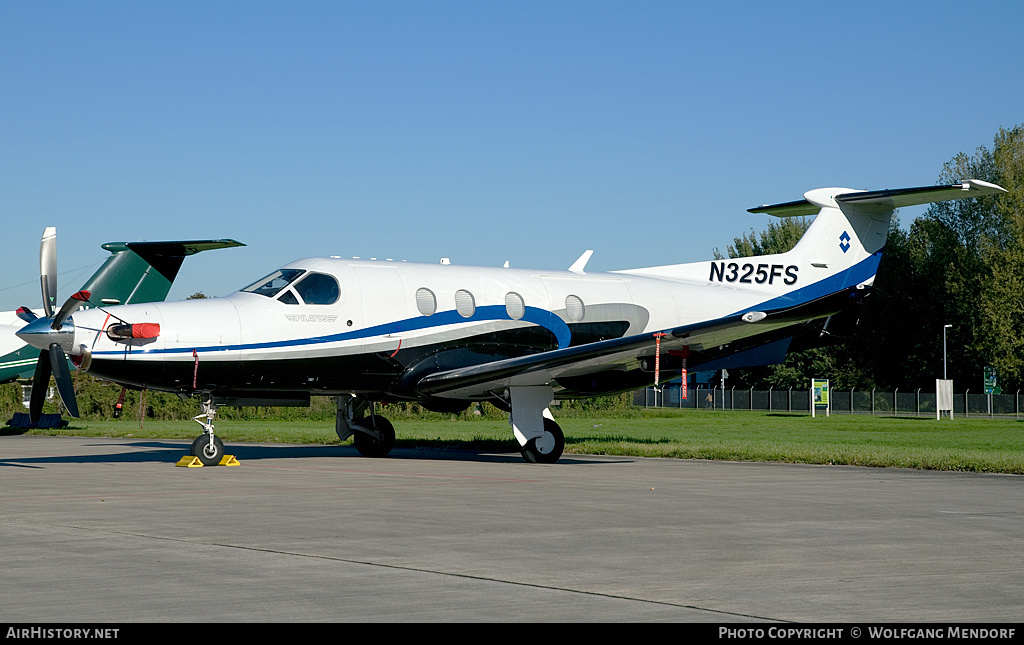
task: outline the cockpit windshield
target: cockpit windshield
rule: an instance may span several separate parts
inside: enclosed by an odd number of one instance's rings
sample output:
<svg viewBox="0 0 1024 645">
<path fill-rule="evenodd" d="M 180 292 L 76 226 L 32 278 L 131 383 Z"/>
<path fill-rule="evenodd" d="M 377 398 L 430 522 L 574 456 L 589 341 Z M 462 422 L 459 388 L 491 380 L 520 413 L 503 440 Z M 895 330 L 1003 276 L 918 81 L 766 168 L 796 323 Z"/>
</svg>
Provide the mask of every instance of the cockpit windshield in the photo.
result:
<svg viewBox="0 0 1024 645">
<path fill-rule="evenodd" d="M 273 297 L 283 289 L 293 282 L 306 271 L 302 269 L 281 269 L 269 275 L 244 288 L 240 291 L 254 293 L 268 297 Z"/>
</svg>

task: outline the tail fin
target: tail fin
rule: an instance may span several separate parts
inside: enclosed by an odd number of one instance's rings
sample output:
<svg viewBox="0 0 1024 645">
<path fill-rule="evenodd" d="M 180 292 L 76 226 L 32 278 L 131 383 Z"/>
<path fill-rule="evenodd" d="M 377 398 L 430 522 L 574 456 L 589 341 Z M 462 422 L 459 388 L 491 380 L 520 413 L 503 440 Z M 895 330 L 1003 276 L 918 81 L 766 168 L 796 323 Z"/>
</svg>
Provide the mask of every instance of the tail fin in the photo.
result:
<svg viewBox="0 0 1024 645">
<path fill-rule="evenodd" d="M 968 180 L 961 184 L 874 191 L 861 191 L 844 188 L 825 188 L 808 191 L 802 200 L 748 209 L 752 213 L 766 213 L 782 217 L 797 216 L 817 216 L 794 248 L 782 254 L 624 270 L 619 273 L 701 283 L 716 283 L 736 291 L 748 291 L 760 307 L 789 306 L 852 288 L 872 284 L 881 258 L 893 212 L 899 207 L 990 195 L 1006 192 L 1003 188 L 983 181 Z"/>
<path fill-rule="evenodd" d="M 243 244 L 234 240 L 220 240 L 108 243 L 101 246 L 112 253 L 82 288 L 91 291 L 93 302 L 111 304 L 126 304 L 163 301 L 168 293 L 185 257 L 207 250 L 243 246 Z"/>
<path fill-rule="evenodd" d="M 808 191 L 803 200 L 748 209 L 752 213 L 767 213 L 782 217 L 793 216 L 818 215 L 789 255 L 795 260 L 821 271 L 821 276 L 836 276 L 842 284 L 832 284 L 833 289 L 872 284 L 886 240 L 892 214 L 900 207 L 996 194 L 1007 191 L 997 185 L 977 180 L 968 180 L 961 184 L 874 191 L 860 191 L 843 188 L 825 188 Z"/>
</svg>

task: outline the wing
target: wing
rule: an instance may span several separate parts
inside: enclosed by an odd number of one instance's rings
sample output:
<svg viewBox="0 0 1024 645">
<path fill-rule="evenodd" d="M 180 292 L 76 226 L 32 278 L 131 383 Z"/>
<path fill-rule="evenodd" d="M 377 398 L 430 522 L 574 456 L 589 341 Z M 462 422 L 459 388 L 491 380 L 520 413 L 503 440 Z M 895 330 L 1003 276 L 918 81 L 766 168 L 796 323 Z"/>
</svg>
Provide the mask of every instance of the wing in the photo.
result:
<svg viewBox="0 0 1024 645">
<path fill-rule="evenodd" d="M 651 369 L 651 362 L 658 348 L 657 336 L 661 333 L 660 348 L 662 354 L 684 350 L 698 352 L 714 349 L 716 360 L 776 340 L 789 328 L 839 312 L 857 290 L 852 288 L 794 306 L 784 306 L 768 311 L 748 311 L 713 320 L 647 333 L 438 372 L 426 376 L 419 381 L 415 389 L 421 395 L 431 397 L 471 399 L 488 397 L 506 387 L 546 385 L 559 386 L 559 380 L 572 379 L 617 370 Z"/>
</svg>

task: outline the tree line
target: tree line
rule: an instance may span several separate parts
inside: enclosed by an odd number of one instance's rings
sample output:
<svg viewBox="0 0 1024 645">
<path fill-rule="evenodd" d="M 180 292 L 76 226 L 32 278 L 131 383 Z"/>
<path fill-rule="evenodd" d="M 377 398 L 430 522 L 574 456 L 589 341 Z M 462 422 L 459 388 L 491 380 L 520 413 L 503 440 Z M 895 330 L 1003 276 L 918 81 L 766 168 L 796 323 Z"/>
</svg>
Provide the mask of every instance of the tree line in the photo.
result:
<svg viewBox="0 0 1024 645">
<path fill-rule="evenodd" d="M 784 364 L 729 372 L 728 385 L 761 388 L 806 387 L 812 377 L 831 379 L 833 389 L 918 389 L 932 391 L 943 372 L 943 329 L 946 324 L 946 367 L 957 391 L 982 389 L 984 367 L 995 367 L 1001 389 L 1011 393 L 1022 387 L 1024 379 L 1024 124 L 1010 129 L 1000 128 L 990 149 L 981 145 L 973 154 L 960 153 L 943 165 L 936 184 L 954 184 L 970 178 L 996 183 L 1009 192 L 997 196 L 932 204 L 927 211 L 904 228 L 895 215 L 871 294 L 852 309 L 832 318 L 824 335 L 819 328 L 795 338 Z M 784 252 L 795 246 L 810 220 L 786 217 L 763 232 L 742 235 L 726 248 L 729 258 Z"/>
</svg>

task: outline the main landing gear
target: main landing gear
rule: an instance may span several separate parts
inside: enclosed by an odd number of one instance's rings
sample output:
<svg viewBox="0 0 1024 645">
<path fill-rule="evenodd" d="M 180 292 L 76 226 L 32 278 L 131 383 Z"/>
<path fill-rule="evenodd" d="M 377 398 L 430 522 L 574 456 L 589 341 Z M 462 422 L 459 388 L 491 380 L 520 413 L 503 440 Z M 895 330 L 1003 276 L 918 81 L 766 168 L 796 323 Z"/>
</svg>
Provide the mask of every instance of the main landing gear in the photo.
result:
<svg viewBox="0 0 1024 645">
<path fill-rule="evenodd" d="M 553 419 L 545 417 L 543 421 L 543 433 L 538 437 L 530 438 L 521 449 L 521 454 L 526 461 L 533 463 L 556 463 L 564 451 L 564 436 L 560 427 Z"/>
<path fill-rule="evenodd" d="M 521 447 L 521 454 L 526 461 L 533 463 L 555 463 L 562 455 L 565 443 L 563 432 L 547 408 L 553 399 L 553 389 L 549 386 L 509 387 L 508 399 L 510 404 L 510 423 L 514 434 Z"/>
<path fill-rule="evenodd" d="M 547 386 L 511 387 L 505 400 L 495 402 L 509 411 L 509 421 L 523 457 L 528 463 L 556 463 L 563 453 L 565 444 L 564 434 L 547 407 L 553 399 L 552 387 Z M 383 457 L 388 455 L 397 443 L 393 425 L 385 418 L 376 414 L 372 403 L 350 395 L 336 397 L 336 432 L 341 442 L 352 436 L 356 448 L 364 457 Z M 190 453 L 207 466 L 220 464 L 225 452 L 223 441 L 214 434 L 214 420 L 218 406 L 210 396 L 202 400 L 202 413 L 192 419 L 203 427 L 203 433 L 193 441 Z M 368 408 L 370 415 L 364 416 Z"/>
<path fill-rule="evenodd" d="M 336 430 L 339 440 L 343 441 L 352 436 L 355 447 L 364 457 L 385 457 L 394 448 L 396 441 L 394 426 L 385 418 L 376 414 L 372 402 L 364 401 L 352 396 L 337 396 Z M 370 412 L 369 418 L 362 416 L 369 406 Z"/>
<path fill-rule="evenodd" d="M 553 397 L 552 388 L 546 387 L 512 387 L 503 406 L 510 411 L 510 422 L 515 436 L 521 447 L 521 454 L 528 463 L 556 463 L 563 453 L 565 442 L 563 432 L 547 408 Z M 341 442 L 353 436 L 354 445 L 361 455 L 368 457 L 383 457 L 389 454 L 396 442 L 394 426 L 385 418 L 376 414 L 372 403 L 351 395 L 336 397 L 336 432 Z"/>
</svg>

